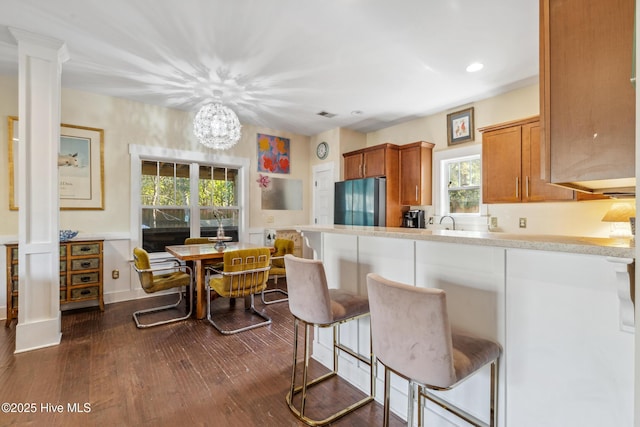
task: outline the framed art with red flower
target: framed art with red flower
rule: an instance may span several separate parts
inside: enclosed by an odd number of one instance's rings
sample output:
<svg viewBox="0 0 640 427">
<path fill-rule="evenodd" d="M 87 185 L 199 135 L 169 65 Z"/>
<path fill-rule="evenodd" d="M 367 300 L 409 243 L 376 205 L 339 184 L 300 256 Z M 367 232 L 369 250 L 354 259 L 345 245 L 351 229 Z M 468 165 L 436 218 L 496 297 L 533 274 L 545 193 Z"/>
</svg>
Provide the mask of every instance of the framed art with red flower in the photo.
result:
<svg viewBox="0 0 640 427">
<path fill-rule="evenodd" d="M 262 134 L 257 134 L 258 166 L 258 172 L 290 174 L 290 140 L 286 138 Z"/>
</svg>

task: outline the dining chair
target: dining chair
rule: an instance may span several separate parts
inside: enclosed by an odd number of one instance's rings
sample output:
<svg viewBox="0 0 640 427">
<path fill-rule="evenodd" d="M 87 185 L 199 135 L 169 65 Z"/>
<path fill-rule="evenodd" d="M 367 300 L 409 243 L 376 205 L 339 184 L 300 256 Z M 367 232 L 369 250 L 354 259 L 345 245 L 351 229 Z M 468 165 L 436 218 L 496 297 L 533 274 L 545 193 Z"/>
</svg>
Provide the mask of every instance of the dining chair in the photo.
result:
<svg viewBox="0 0 640 427">
<path fill-rule="evenodd" d="M 138 275 L 141 286 L 146 293 L 153 293 L 171 289 L 180 288 L 178 294 L 178 300 L 175 304 L 171 304 L 137 311 L 133 313 L 133 318 L 138 328 L 146 328 L 174 322 L 188 319 L 191 315 L 192 309 L 192 292 L 191 285 L 193 281 L 192 269 L 188 266 L 180 263 L 174 259 L 169 260 L 164 259 L 154 267 L 151 262 L 147 251 L 136 246 L 133 251 L 134 264 L 133 266 Z M 186 315 L 174 317 L 146 324 L 140 323 L 140 316 L 144 315 L 177 308 L 181 304 L 183 297 L 182 287 L 189 296 L 189 301 Z"/>
<path fill-rule="evenodd" d="M 269 268 L 270 248 L 260 248 L 244 249 L 224 252 L 223 270 L 207 267 L 206 289 L 207 293 L 207 320 L 222 334 L 233 334 L 270 324 L 271 320 L 268 316 L 256 310 L 254 303 L 254 295 L 260 293 L 265 289 L 269 274 Z M 211 302 L 212 292 L 224 298 L 245 298 L 245 309 L 264 320 L 260 322 L 228 329 L 223 327 L 221 323 L 213 314 L 211 308 Z"/>
<path fill-rule="evenodd" d="M 185 245 L 198 244 L 213 244 L 214 242 L 208 239 L 210 238 L 207 237 L 188 237 L 190 238 L 186 238 L 184 243 Z"/>
<path fill-rule="evenodd" d="M 294 250 L 294 241 L 289 239 L 275 239 L 274 244 L 275 251 L 271 257 L 271 268 L 269 272 L 269 278 L 273 278 L 275 288 L 271 289 L 266 288 L 262 291 L 261 296 L 262 302 L 266 305 L 287 301 L 288 299 L 288 293 L 283 289 L 277 287 L 278 278 L 282 276 L 286 277 L 286 269 L 284 263 L 284 256 L 287 254 L 293 254 Z M 266 300 L 265 295 L 271 293 L 278 293 L 286 296 L 283 298 L 270 300 Z"/>
<path fill-rule="evenodd" d="M 367 276 L 367 285 L 371 317 L 371 329 L 373 350 L 378 361 L 385 367 L 384 390 L 384 409 L 383 426 L 389 426 L 389 407 L 390 373 L 393 372 L 409 381 L 408 423 L 413 426 L 413 408 L 415 388 L 417 387 L 418 427 L 423 425 L 423 398 L 435 403 L 474 426 L 495 427 L 497 422 L 498 364 L 502 349 L 498 343 L 454 329 L 450 325 L 447 308 L 445 291 L 441 289 L 416 287 L 389 280 L 370 272 Z M 487 365 L 491 367 L 489 410 L 489 423 L 484 422 L 473 415 L 433 394 L 429 390 L 451 390 Z"/>
<path fill-rule="evenodd" d="M 329 289 L 322 261 L 299 258 L 287 253 L 284 258 L 285 262 L 290 311 L 294 317 L 294 339 L 292 373 L 290 388 L 286 398 L 287 404 L 294 415 L 309 425 L 317 426 L 330 423 L 373 401 L 374 397 L 374 381 L 375 375 L 372 351 L 366 357 L 340 343 L 339 324 L 358 319 L 369 315 L 369 306 L 367 298 L 339 289 Z M 370 372 L 369 393 L 361 399 L 320 420 L 310 418 L 305 412 L 308 389 L 337 375 L 338 371 L 338 360 L 340 353 L 348 355 L 369 366 Z M 331 327 L 333 332 L 333 370 L 313 380 L 308 380 L 308 372 L 310 357 L 310 331 L 313 326 L 322 327 Z M 296 386 L 297 357 L 298 347 L 298 331 L 300 320 L 305 324 L 304 341 L 304 358 L 301 386 Z M 294 403 L 294 395 L 301 393 L 299 409 Z M 325 404 L 330 397 L 325 395 L 318 398 Z"/>
</svg>

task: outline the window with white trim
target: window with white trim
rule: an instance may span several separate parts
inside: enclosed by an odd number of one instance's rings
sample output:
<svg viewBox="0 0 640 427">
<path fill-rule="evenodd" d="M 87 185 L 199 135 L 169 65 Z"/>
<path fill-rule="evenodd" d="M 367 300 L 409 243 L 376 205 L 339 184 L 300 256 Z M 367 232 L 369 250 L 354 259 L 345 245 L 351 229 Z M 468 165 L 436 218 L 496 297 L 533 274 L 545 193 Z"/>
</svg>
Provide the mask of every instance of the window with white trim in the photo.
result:
<svg viewBox="0 0 640 427">
<path fill-rule="evenodd" d="M 443 187 L 442 191 L 443 197 L 443 214 L 455 215 L 460 214 L 479 214 L 481 201 L 481 160 L 479 155 L 466 156 L 448 159 L 443 161 Z"/>
<path fill-rule="evenodd" d="M 238 169 L 212 165 L 141 159 L 140 190 L 140 214 L 142 233 L 142 247 L 149 252 L 162 252 L 167 245 L 183 244 L 186 237 L 208 237 L 215 236 L 219 225 L 223 226 L 226 235 L 238 240 L 238 229 L 240 214 L 240 208 L 238 204 Z"/>
</svg>

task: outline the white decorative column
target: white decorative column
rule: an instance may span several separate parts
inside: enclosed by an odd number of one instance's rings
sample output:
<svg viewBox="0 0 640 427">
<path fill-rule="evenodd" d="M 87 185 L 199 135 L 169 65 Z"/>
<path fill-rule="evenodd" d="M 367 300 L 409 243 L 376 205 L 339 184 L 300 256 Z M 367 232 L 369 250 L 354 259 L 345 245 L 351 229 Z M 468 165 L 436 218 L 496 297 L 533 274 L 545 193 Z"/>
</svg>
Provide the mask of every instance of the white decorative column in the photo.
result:
<svg viewBox="0 0 640 427">
<path fill-rule="evenodd" d="M 18 43 L 19 69 L 19 144 L 18 157 L 19 257 L 19 310 L 16 331 L 16 353 L 59 344 L 61 337 L 61 319 L 59 298 L 59 202 L 57 156 L 59 151 L 61 73 L 62 63 L 69 59 L 64 42 L 10 27 L 10 31 Z"/>
</svg>

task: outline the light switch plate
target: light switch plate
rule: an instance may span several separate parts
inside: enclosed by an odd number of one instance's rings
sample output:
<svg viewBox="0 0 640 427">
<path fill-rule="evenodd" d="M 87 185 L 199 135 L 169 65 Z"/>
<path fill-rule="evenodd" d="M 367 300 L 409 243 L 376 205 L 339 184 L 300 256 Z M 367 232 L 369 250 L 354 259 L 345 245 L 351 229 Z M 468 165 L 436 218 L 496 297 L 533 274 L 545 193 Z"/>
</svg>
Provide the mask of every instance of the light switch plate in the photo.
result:
<svg viewBox="0 0 640 427">
<path fill-rule="evenodd" d="M 522 228 L 526 228 L 527 226 L 527 218 L 519 218 L 519 227 Z"/>
</svg>

